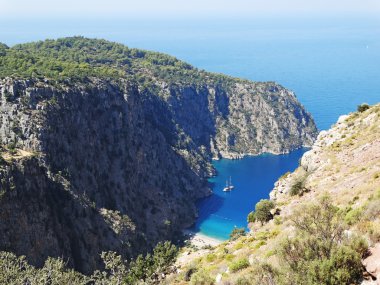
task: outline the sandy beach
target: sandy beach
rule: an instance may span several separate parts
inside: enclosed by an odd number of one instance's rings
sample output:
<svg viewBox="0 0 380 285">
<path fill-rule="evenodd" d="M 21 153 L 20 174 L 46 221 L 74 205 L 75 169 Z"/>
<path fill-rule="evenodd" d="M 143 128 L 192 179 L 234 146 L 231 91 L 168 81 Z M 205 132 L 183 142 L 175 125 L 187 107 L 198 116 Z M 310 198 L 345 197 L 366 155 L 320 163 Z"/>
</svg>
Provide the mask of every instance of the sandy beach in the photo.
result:
<svg viewBox="0 0 380 285">
<path fill-rule="evenodd" d="M 210 237 L 200 233 L 195 233 L 191 231 L 187 230 L 185 230 L 184 233 L 188 238 L 192 245 L 197 246 L 195 247 L 201 248 L 205 246 L 216 246 L 222 243 L 223 243 L 223 241 L 215 238 Z"/>
<path fill-rule="evenodd" d="M 187 230 L 183 231 L 183 232 L 185 236 L 186 235 L 191 244 L 192 245 L 198 248 L 198 250 L 189 250 L 182 253 L 178 258 L 176 262 L 176 264 L 179 268 L 184 265 L 188 264 L 190 261 L 200 257 L 205 253 L 210 251 L 211 250 L 204 247 L 206 246 L 210 246 L 214 247 L 224 242 L 215 238 L 209 237 L 203 234 L 197 233 Z"/>
</svg>

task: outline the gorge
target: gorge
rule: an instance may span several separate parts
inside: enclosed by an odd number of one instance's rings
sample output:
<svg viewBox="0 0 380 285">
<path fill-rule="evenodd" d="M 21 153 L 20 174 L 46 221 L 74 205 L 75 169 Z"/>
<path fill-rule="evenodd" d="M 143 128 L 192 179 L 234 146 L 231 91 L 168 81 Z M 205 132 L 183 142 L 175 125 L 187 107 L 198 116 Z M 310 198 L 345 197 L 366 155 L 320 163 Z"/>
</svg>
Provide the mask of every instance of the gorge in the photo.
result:
<svg viewBox="0 0 380 285">
<path fill-rule="evenodd" d="M 167 55 L 129 48 L 123 45 L 106 41 L 75 37 L 18 45 L 11 48 L 0 44 L 0 71 L 1 115 L 0 136 L 3 158 L 1 164 L 0 229 L 3 234 L 0 239 L 0 250 L 25 255 L 31 264 L 41 266 L 48 256 L 61 257 L 72 267 L 84 273 L 90 273 L 101 266 L 100 252 L 112 250 L 128 258 L 149 250 L 159 241 L 176 239 L 184 228 L 194 223 L 196 215 L 195 201 L 211 194 L 206 178 L 215 173 L 210 159 L 234 158 L 265 153 L 281 154 L 305 146 L 311 146 L 317 134 L 315 123 L 292 92 L 273 82 L 254 82 L 206 72 Z"/>
</svg>

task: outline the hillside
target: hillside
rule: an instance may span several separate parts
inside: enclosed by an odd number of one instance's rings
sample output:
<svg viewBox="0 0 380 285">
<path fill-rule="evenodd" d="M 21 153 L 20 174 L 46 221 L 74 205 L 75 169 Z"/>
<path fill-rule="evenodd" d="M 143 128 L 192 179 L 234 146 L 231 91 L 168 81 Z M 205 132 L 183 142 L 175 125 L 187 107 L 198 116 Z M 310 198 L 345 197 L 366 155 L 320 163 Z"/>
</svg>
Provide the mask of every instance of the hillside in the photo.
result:
<svg viewBox="0 0 380 285">
<path fill-rule="evenodd" d="M 240 237 L 238 232 L 231 240 L 211 249 L 205 248 L 197 250 L 190 248 L 184 250 L 177 263 L 180 269 L 178 274 L 169 278 L 167 284 L 348 284 L 378 284 L 380 277 L 380 226 L 380 105 L 375 105 L 367 110 L 365 104 L 361 111 L 340 117 L 338 121 L 330 130 L 321 132 L 310 151 L 306 152 L 300 162 L 300 166 L 292 173 L 287 173 L 277 181 L 271 193 L 271 200 L 258 203 L 255 212 L 248 217 L 251 221 L 249 234 Z"/>
<path fill-rule="evenodd" d="M 1 185 L 0 210 L 0 250 L 13 252 L 17 255 L 25 255 L 30 264 L 42 266 L 47 256 L 61 257 L 72 267 L 87 274 L 102 266 L 101 251 L 114 251 L 126 258 L 150 251 L 160 240 L 178 240 L 182 229 L 192 224 L 196 217 L 195 200 L 210 194 L 206 178 L 214 173 L 211 163 L 212 158 L 228 157 L 233 158 L 265 152 L 281 153 L 312 144 L 317 132 L 313 120 L 300 104 L 293 93 L 273 82 L 253 82 L 205 72 L 167 55 L 134 49 L 111 42 L 76 37 L 18 45 L 11 48 L 0 44 L 0 144 L 4 152 L 0 170 Z"/>
<path fill-rule="evenodd" d="M 299 103 L 292 92 L 273 82 L 254 82 L 207 72 L 196 68 L 171 56 L 153 52 L 129 48 L 123 45 L 102 40 L 96 40 L 74 37 L 19 45 L 9 48 L 0 45 L 0 78 L 10 77 L 21 79 L 39 78 L 58 86 L 75 85 L 75 82 L 85 82 L 92 77 L 104 80 L 127 80 L 135 84 L 141 94 L 159 97 L 169 114 L 182 129 L 184 137 L 189 135 L 198 148 L 201 144 L 206 147 L 207 153 L 212 153 L 214 158 L 225 157 L 238 157 L 248 154 L 258 154 L 263 152 L 282 153 L 303 146 L 310 146 L 316 135 L 316 128 L 312 119 Z"/>
</svg>

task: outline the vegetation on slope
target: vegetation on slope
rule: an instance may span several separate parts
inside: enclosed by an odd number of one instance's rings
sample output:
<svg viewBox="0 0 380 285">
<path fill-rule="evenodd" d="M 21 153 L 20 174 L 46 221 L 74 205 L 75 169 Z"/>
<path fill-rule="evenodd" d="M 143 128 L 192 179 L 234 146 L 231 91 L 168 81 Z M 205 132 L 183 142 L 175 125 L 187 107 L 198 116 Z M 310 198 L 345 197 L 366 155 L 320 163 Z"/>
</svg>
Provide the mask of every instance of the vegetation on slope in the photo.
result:
<svg viewBox="0 0 380 285">
<path fill-rule="evenodd" d="M 189 271 L 191 271 L 190 284 L 214 284 L 218 275 L 226 282 L 220 284 L 260 285 L 287 284 L 329 284 L 333 285 L 348 284 L 357 284 L 361 281 L 363 269 L 360 260 L 368 254 L 368 244 L 364 238 L 355 233 L 351 233 L 349 224 L 343 222 L 345 214 L 345 210 L 334 205 L 330 196 L 322 196 L 317 202 L 309 203 L 300 206 L 285 222 L 287 234 L 282 233 L 281 226 L 267 225 L 245 237 L 241 237 L 238 241 L 227 242 L 213 249 L 210 253 L 195 260 L 185 268 L 182 273 L 174 277 L 167 283 L 184 284 Z M 374 198 L 372 203 L 380 210 L 380 191 L 378 197 Z M 366 216 L 360 217 L 367 220 Z M 288 229 L 293 229 L 291 234 Z"/>
<path fill-rule="evenodd" d="M 0 43 L 0 78 L 8 77 L 23 78 L 46 78 L 57 81 L 70 80 L 82 80 L 88 77 L 111 78 L 126 77 L 133 78 L 143 85 L 153 87 L 151 76 L 163 79 L 168 82 L 183 83 L 191 83 L 204 82 L 210 79 L 220 84 L 226 84 L 231 78 L 223 75 L 208 73 L 197 69 L 186 63 L 171 56 L 160 53 L 131 48 L 124 45 L 104 40 L 90 39 L 79 37 L 71 37 L 55 40 L 49 40 L 17 45 L 11 48 Z"/>
<path fill-rule="evenodd" d="M 210 250 L 202 249 L 203 254 L 191 260 L 186 265 L 181 264 L 181 273 L 173 276 L 168 280 L 166 284 L 237 284 L 241 285 L 258 284 L 262 285 L 301 284 L 311 285 L 324 284 L 360 284 L 365 277 L 372 281 L 377 277 L 365 269 L 362 262 L 380 242 L 380 160 L 378 153 L 380 142 L 380 105 L 369 107 L 361 105 L 356 112 L 340 119 L 338 124 L 329 131 L 323 132 L 310 152 L 304 155 L 300 166 L 295 172 L 284 175 L 277 184 L 271 196 L 276 199 L 260 201 L 248 218 L 252 230 L 248 235 L 234 238 Z M 297 183 L 303 184 L 295 191 L 291 189 Z"/>
<path fill-rule="evenodd" d="M 124 45 L 103 40 L 72 37 L 16 45 L 11 48 L 0 44 L 0 79 L 7 78 L 28 80 L 28 87 L 53 86 L 60 90 L 81 85 L 86 87 L 110 81 L 118 85 L 122 82 L 127 82 L 137 87 L 139 94 L 164 99 L 166 106 L 175 118 L 178 126 L 182 128 L 180 146 L 191 140 L 197 145 L 205 145 L 208 153 L 215 157 L 237 158 L 247 154 L 257 154 L 263 152 L 283 153 L 295 148 L 311 144 L 317 133 L 316 127 L 311 117 L 298 102 L 293 93 L 273 82 L 255 82 L 234 78 L 220 74 L 205 72 L 171 56 L 159 53 L 130 48 Z M 8 91 L 6 95 L 10 100 L 21 97 Z M 188 114 L 183 112 L 184 106 L 188 106 Z M 214 140 L 210 144 L 210 136 Z"/>
<path fill-rule="evenodd" d="M 18 257 L 11 253 L 7 252 L 0 252 L 0 284 L 24 284 L 37 285 L 42 284 L 61 285 L 77 284 L 75 285 L 86 284 L 129 285 L 142 284 L 157 284 L 161 279 L 163 274 L 167 273 L 171 266 L 175 260 L 177 253 L 177 248 L 169 242 L 164 242 L 157 245 L 152 254 L 140 255 L 134 260 L 127 262 L 114 252 L 102 252 L 102 258 L 106 269 L 102 271 L 96 271 L 92 276 L 86 276 L 66 267 L 65 262 L 61 259 L 48 258 L 43 267 L 39 269 L 29 265 L 24 256 Z"/>
</svg>

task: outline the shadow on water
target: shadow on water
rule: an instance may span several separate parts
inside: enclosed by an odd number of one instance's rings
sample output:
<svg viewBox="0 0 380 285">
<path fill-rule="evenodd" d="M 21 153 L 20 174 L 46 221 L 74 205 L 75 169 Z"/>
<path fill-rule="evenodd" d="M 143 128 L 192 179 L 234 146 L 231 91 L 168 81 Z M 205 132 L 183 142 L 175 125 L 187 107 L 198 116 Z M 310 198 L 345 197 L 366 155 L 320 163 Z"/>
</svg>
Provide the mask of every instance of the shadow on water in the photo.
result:
<svg viewBox="0 0 380 285">
<path fill-rule="evenodd" d="M 215 215 L 220 209 L 223 206 L 225 198 L 218 195 L 214 193 L 210 196 L 199 200 L 197 203 L 197 205 L 199 217 L 193 227 L 190 228 L 191 231 L 200 232 L 201 230 L 201 225 L 211 217 L 209 216 Z M 210 184 L 214 184 L 215 183 L 210 183 Z M 213 189 L 212 185 L 211 185 L 212 189 Z"/>
</svg>

